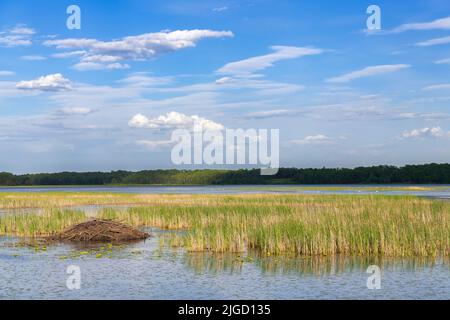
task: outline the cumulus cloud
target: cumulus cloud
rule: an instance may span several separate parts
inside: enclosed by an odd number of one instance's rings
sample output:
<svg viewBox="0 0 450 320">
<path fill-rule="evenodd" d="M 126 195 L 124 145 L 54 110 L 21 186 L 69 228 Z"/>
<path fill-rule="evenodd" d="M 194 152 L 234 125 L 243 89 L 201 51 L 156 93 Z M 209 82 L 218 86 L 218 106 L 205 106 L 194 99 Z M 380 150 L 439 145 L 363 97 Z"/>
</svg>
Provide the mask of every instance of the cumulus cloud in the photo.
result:
<svg viewBox="0 0 450 320">
<path fill-rule="evenodd" d="M 415 45 L 418 46 L 432 46 L 446 44 L 450 43 L 450 36 L 448 36 L 446 37 L 436 38 L 428 40 L 421 42 L 416 43 Z"/>
<path fill-rule="evenodd" d="M 35 33 L 35 30 L 27 27 L 24 25 L 18 25 L 13 28 L 5 31 L 0 32 L 0 47 L 11 47 L 24 46 L 28 46 L 32 44 L 32 37 Z"/>
<path fill-rule="evenodd" d="M 181 113 L 175 112 L 170 112 L 165 115 L 160 116 L 155 118 L 149 118 L 141 114 L 136 114 L 128 123 L 130 127 L 137 128 L 162 129 L 185 129 L 192 130 L 196 126 L 201 126 L 205 130 L 223 130 L 224 126 L 223 125 L 207 119 L 200 117 L 196 115 L 190 116 Z"/>
<path fill-rule="evenodd" d="M 298 58 L 304 56 L 321 54 L 324 50 L 311 47 L 274 46 L 273 46 L 270 48 L 276 52 L 265 55 L 252 57 L 247 59 L 233 62 L 227 64 L 218 70 L 218 73 L 239 76 L 247 76 L 253 74 L 253 73 L 273 66 L 275 62 L 283 60 Z"/>
<path fill-rule="evenodd" d="M 22 81 L 16 84 L 16 88 L 24 90 L 29 90 L 52 91 L 62 91 L 71 89 L 71 81 L 63 77 L 63 75 L 58 73 L 59 74 L 53 74 L 40 77 L 38 79 L 27 81 Z"/>
<path fill-rule="evenodd" d="M 438 127 L 424 127 L 426 128 L 419 129 L 415 129 L 411 131 L 407 131 L 402 134 L 403 139 L 404 138 L 441 138 L 450 137 L 450 132 L 445 132 L 442 128 Z"/>
<path fill-rule="evenodd" d="M 330 83 L 346 83 L 356 79 L 368 77 L 396 72 L 410 67 L 410 65 L 404 64 L 398 64 L 394 65 L 382 65 L 366 67 L 366 68 L 352 72 L 336 77 L 325 80 Z"/>
<path fill-rule="evenodd" d="M 450 17 L 444 17 L 446 18 L 437 19 L 433 21 L 429 22 L 419 23 L 410 23 L 401 25 L 398 27 L 392 30 L 392 32 L 397 33 L 414 30 L 450 30 Z"/>
<path fill-rule="evenodd" d="M 148 33 L 136 36 L 130 36 L 118 40 L 104 41 L 93 39 L 79 39 L 73 38 L 48 40 L 44 42 L 44 45 L 61 49 L 72 50 L 63 54 L 58 57 L 67 57 L 80 55 L 80 62 L 74 68 L 81 70 L 118 69 L 122 69 L 127 67 L 127 65 L 119 62 L 126 60 L 147 60 L 162 54 L 177 51 L 185 48 L 194 47 L 201 39 L 212 38 L 232 37 L 233 33 L 229 31 L 199 30 L 191 30 L 163 31 L 155 33 Z"/>
</svg>

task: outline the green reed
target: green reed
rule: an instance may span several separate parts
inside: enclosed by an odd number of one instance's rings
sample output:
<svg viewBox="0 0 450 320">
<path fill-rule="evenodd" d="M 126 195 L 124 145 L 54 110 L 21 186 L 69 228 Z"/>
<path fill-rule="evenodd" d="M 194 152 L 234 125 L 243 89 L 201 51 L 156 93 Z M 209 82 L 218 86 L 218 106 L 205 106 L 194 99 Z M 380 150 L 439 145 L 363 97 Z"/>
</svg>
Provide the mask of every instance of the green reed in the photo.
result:
<svg viewBox="0 0 450 320">
<path fill-rule="evenodd" d="M 450 255 L 450 202 L 432 200 L 411 196 L 349 195 L 123 195 L 101 194 L 56 194 L 31 194 L 29 199 L 22 195 L 12 194 L 0 196 L 0 208 L 10 207 L 15 200 L 28 207 L 34 197 L 45 208 L 43 214 L 25 214 L 0 216 L 0 234 L 8 235 L 31 236 L 45 235 L 60 231 L 65 227 L 88 218 L 81 212 L 59 209 L 64 203 L 70 206 L 84 204 L 133 204 L 138 206 L 122 210 L 111 208 L 102 210 L 97 214 L 101 218 L 117 220 L 137 227 L 148 226 L 164 229 L 185 230 L 181 235 L 177 234 L 170 245 L 186 247 L 189 251 L 236 252 L 256 251 L 268 256 L 280 254 L 325 256 L 338 254 L 353 255 L 418 256 Z"/>
</svg>

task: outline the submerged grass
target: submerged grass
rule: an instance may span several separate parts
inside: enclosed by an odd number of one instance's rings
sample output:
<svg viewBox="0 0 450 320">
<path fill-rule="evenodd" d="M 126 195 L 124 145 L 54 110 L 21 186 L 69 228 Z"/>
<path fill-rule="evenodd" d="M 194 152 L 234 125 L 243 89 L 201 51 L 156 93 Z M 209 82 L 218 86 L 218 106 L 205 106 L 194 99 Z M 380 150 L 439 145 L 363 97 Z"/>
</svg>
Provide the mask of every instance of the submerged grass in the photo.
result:
<svg viewBox="0 0 450 320">
<path fill-rule="evenodd" d="M 10 207 L 12 203 L 28 206 L 33 198 L 46 208 L 42 214 L 10 215 L 0 216 L 0 234 L 10 234 L 22 236 L 39 236 L 61 231 L 64 227 L 87 219 L 81 212 L 58 209 L 60 205 L 100 204 L 140 204 L 127 210 L 105 209 L 100 211 L 99 218 L 117 220 L 135 226 L 150 226 L 165 229 L 186 230 L 176 235 L 169 243 L 174 246 L 182 246 L 191 251 L 242 252 L 252 249 L 266 255 L 288 254 L 293 255 L 320 255 L 325 256 L 334 254 L 404 256 L 425 256 L 450 255 L 450 202 L 432 200 L 409 196 L 353 195 L 125 195 L 103 194 L 53 194 L 10 194 L 0 196 L 0 207 Z"/>
</svg>

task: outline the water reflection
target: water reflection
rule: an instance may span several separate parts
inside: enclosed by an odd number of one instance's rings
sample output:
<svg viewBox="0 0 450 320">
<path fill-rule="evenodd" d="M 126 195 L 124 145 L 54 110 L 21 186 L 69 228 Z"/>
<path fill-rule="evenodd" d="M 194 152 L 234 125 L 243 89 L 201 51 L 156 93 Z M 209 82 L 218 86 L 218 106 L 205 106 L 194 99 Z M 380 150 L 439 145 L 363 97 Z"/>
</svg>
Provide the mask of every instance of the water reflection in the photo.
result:
<svg viewBox="0 0 450 320">
<path fill-rule="evenodd" d="M 360 272 L 364 273 L 370 265 L 376 265 L 383 269 L 388 269 L 398 271 L 407 271 L 414 272 L 421 271 L 425 268 L 432 268 L 436 265 L 440 265 L 445 264 L 450 267 L 450 262 L 448 257 L 427 258 L 423 257 L 406 258 L 376 257 L 345 256 L 339 255 L 324 257 L 301 257 L 277 256 L 261 256 L 256 253 L 250 253 L 244 256 L 233 254 L 197 253 L 185 253 L 184 260 L 185 266 L 198 274 L 203 273 L 215 274 L 226 273 L 233 274 L 242 272 L 244 267 L 250 265 L 256 266 L 263 274 L 274 275 L 284 275 L 293 274 L 304 276 L 326 277 L 328 276 L 351 272 Z"/>
</svg>

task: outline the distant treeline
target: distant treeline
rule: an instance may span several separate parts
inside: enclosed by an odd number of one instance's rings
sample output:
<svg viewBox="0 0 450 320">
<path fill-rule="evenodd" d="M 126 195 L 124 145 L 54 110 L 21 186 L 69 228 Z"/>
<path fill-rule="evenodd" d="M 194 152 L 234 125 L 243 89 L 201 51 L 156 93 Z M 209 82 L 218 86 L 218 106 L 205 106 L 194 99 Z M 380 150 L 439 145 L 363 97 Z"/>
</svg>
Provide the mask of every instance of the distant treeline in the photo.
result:
<svg viewBox="0 0 450 320">
<path fill-rule="evenodd" d="M 152 170 L 135 172 L 123 171 L 78 173 L 74 172 L 48 173 L 17 175 L 4 172 L 0 173 L 0 185 L 11 186 L 58 185 L 88 185 L 133 184 L 178 185 L 235 185 L 258 184 L 374 184 L 405 183 L 423 184 L 427 183 L 442 184 L 450 184 L 450 164 L 427 164 L 423 165 L 409 165 L 402 167 L 386 166 L 361 167 L 352 169 L 338 168 L 307 169 L 289 168 L 281 168 L 276 176 L 260 176 L 260 169 L 236 170 Z"/>
</svg>

